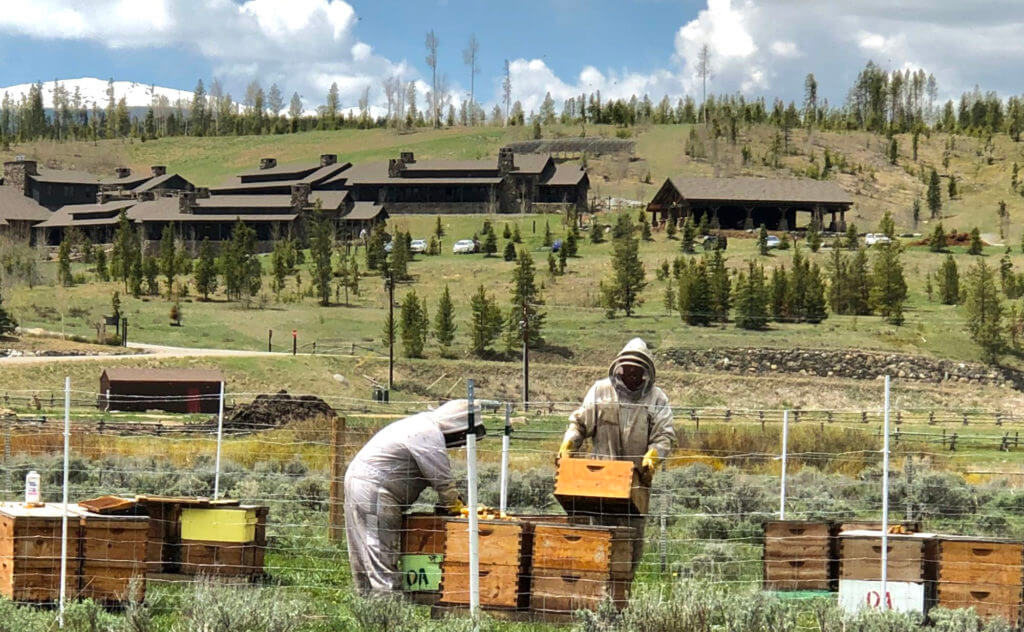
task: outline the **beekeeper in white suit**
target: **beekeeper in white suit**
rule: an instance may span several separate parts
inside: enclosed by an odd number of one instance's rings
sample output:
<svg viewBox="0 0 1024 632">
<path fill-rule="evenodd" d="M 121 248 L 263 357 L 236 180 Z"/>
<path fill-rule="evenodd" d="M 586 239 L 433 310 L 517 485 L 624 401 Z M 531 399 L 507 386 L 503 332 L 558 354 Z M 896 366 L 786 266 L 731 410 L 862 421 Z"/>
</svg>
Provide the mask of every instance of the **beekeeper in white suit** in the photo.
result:
<svg viewBox="0 0 1024 632">
<path fill-rule="evenodd" d="M 344 482 L 346 531 L 351 568 L 356 589 L 362 594 L 391 592 L 401 590 L 401 576 L 398 571 L 403 512 L 414 503 L 427 486 L 433 487 L 438 497 L 438 506 L 458 515 L 464 507 L 453 478 L 447 449 L 465 446 L 470 428 L 468 422 L 468 401 L 463 399 L 448 402 L 434 410 L 414 415 L 392 423 L 375 434 L 354 457 L 346 472 Z M 486 434 L 476 403 L 473 432 L 480 439 Z"/>
<path fill-rule="evenodd" d="M 587 393 L 581 406 L 569 416 L 569 424 L 558 453 L 559 458 L 570 455 L 578 450 L 588 438 L 591 442 L 590 458 L 616 460 L 632 460 L 641 471 L 641 483 L 649 487 L 656 468 L 670 453 L 675 442 L 672 413 L 667 396 L 655 383 L 655 367 L 646 343 L 639 337 L 629 341 L 611 364 L 608 377 L 595 382 Z M 635 571 L 643 552 L 644 516 L 603 515 L 595 517 L 595 522 L 610 526 L 630 526 L 636 530 L 633 546 L 633 567 Z"/>
</svg>

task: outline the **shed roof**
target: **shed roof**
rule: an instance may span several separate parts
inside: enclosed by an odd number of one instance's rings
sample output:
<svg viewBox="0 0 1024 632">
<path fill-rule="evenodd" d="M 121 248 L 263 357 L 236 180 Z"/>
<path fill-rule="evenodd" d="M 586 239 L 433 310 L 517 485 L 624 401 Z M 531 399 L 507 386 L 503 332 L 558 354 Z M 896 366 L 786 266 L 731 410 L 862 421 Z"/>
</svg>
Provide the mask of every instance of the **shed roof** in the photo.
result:
<svg viewBox="0 0 1024 632">
<path fill-rule="evenodd" d="M 33 198 L 23 195 L 21 191 L 10 186 L 0 186 L 0 219 L 14 221 L 44 221 L 52 217 L 52 212 L 36 202 Z"/>
<path fill-rule="evenodd" d="M 121 209 L 129 209 L 138 204 L 138 200 L 128 199 L 126 200 L 114 200 L 99 204 L 80 204 L 66 205 L 54 212 L 49 214 L 45 221 L 36 226 L 40 228 L 55 228 L 73 226 L 81 226 L 117 224 Z"/>
<path fill-rule="evenodd" d="M 314 191 L 310 194 L 309 201 L 310 205 L 314 204 L 317 200 L 321 201 L 322 208 L 325 210 L 337 210 L 343 206 L 351 195 L 349 191 L 336 191 L 330 190 L 328 191 Z"/>
<path fill-rule="evenodd" d="M 144 182 L 152 177 L 150 174 L 144 173 L 138 173 L 134 174 L 131 174 L 125 177 L 115 177 L 103 179 L 99 181 L 99 184 L 104 185 L 113 185 L 123 187 L 129 187 L 136 186 Z"/>
<path fill-rule="evenodd" d="M 138 382 L 220 382 L 224 381 L 223 373 L 215 369 L 203 369 L 197 368 L 185 369 L 134 368 L 128 367 L 122 368 L 112 368 L 104 369 L 103 373 L 109 381 Z"/>
<path fill-rule="evenodd" d="M 141 184 L 133 189 L 134 192 L 143 192 L 158 189 L 169 181 L 180 176 L 176 173 L 169 173 L 163 175 L 149 178 Z"/>
<path fill-rule="evenodd" d="M 832 182 L 814 180 L 748 177 L 708 178 L 677 176 L 667 180 L 685 200 L 695 200 L 774 202 L 818 203 L 837 204 L 852 204 L 853 200 L 846 192 Z"/>
<path fill-rule="evenodd" d="M 520 173 L 537 174 L 541 173 L 551 159 L 549 154 L 514 154 L 514 164 Z"/>
<path fill-rule="evenodd" d="M 556 166 L 556 170 L 549 179 L 541 184 L 543 185 L 566 186 L 574 186 L 579 184 L 583 179 L 587 177 L 587 171 L 581 166 L 566 164 L 561 164 Z"/>
<path fill-rule="evenodd" d="M 38 174 L 30 176 L 35 181 L 42 182 L 76 184 L 92 184 L 99 185 L 99 180 L 95 175 L 82 171 L 39 168 Z"/>
<path fill-rule="evenodd" d="M 355 202 L 350 213 L 342 217 L 343 220 L 360 221 L 367 221 L 376 218 L 385 209 L 381 205 L 370 202 L 364 202 Z"/>
</svg>

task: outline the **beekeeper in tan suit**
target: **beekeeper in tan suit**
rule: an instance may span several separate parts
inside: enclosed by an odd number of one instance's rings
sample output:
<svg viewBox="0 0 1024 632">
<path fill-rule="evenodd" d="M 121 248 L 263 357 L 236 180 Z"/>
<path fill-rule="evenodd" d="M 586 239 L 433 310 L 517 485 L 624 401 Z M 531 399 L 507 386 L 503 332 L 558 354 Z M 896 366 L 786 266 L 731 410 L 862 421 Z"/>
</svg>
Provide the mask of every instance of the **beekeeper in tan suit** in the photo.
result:
<svg viewBox="0 0 1024 632">
<path fill-rule="evenodd" d="M 559 459 L 579 450 L 586 438 L 591 440 L 591 457 L 596 459 L 631 460 L 641 471 L 641 483 L 649 487 L 656 469 L 671 451 L 675 442 L 672 413 L 667 396 L 655 383 L 655 367 L 646 343 L 639 337 L 629 341 L 611 364 L 608 377 L 595 382 L 587 393 L 581 406 L 569 416 L 569 424 L 558 453 Z M 610 526 L 630 526 L 636 530 L 633 545 L 633 567 L 634 571 L 642 557 L 645 516 L 605 515 L 595 517 L 596 522 Z"/>
</svg>

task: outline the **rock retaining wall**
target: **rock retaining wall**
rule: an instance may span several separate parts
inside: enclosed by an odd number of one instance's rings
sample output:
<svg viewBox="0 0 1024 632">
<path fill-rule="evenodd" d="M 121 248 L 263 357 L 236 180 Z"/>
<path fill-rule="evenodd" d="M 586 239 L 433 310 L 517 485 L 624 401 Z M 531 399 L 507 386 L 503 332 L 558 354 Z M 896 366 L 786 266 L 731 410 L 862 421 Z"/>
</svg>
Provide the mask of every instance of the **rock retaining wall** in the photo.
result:
<svg viewBox="0 0 1024 632">
<path fill-rule="evenodd" d="M 1024 372 L 1012 369 L 902 354 L 894 354 L 839 350 L 782 349 L 756 348 L 696 349 L 671 348 L 663 351 L 660 355 L 674 365 L 687 370 L 707 369 L 738 374 L 792 374 L 859 379 L 876 379 L 887 374 L 895 378 L 937 383 L 951 381 L 1000 386 L 1024 391 Z"/>
</svg>

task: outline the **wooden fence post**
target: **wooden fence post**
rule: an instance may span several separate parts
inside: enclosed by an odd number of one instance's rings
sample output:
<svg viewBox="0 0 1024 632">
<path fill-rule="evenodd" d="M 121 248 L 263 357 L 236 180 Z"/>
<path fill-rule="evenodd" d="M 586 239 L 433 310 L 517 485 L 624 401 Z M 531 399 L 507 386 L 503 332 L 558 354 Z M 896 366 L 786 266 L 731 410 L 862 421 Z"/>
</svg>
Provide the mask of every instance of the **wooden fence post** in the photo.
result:
<svg viewBox="0 0 1024 632">
<path fill-rule="evenodd" d="M 346 427 L 346 417 L 335 417 L 332 423 L 331 445 L 330 452 L 330 483 L 329 506 L 329 539 L 333 542 L 341 542 L 344 532 L 344 478 L 346 467 L 345 459 Z"/>
</svg>

